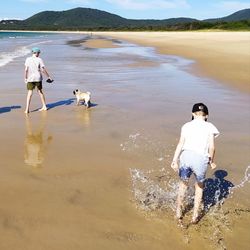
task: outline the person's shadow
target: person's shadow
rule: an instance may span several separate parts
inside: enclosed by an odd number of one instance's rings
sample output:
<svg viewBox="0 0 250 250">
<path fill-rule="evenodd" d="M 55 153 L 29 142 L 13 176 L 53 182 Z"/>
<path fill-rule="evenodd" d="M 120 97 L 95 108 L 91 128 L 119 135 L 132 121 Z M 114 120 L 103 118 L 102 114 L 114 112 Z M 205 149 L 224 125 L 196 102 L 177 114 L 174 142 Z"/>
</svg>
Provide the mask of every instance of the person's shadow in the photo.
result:
<svg viewBox="0 0 250 250">
<path fill-rule="evenodd" d="M 68 99 L 62 100 L 52 103 L 50 103 L 46 105 L 49 111 L 50 108 L 51 109 L 52 109 L 59 106 L 68 106 L 75 102 L 75 98 L 70 98 Z M 99 104 L 91 103 L 90 104 L 89 108 L 92 107 L 94 107 L 98 105 Z M 83 105 L 82 103 L 81 105 Z M 37 111 L 36 109 L 35 111 Z"/>
<path fill-rule="evenodd" d="M 203 203 L 204 201 L 204 210 L 207 211 L 213 206 L 216 205 L 221 205 L 228 196 L 229 196 L 231 188 L 235 186 L 234 185 L 233 183 L 224 178 L 228 175 L 227 171 L 223 170 L 216 170 L 214 173 L 214 177 L 212 178 L 207 178 L 204 182 Z"/>
<path fill-rule="evenodd" d="M 72 104 L 73 103 L 75 99 L 74 98 L 70 98 L 68 99 L 59 101 L 52 103 L 50 103 L 46 105 L 48 109 L 52 109 L 56 107 L 65 105 L 67 106 Z"/>
<path fill-rule="evenodd" d="M 0 110 L 0 114 L 4 113 L 11 112 L 12 109 L 19 109 L 22 107 L 19 105 L 15 105 L 17 106 L 11 106 L 1 107 Z"/>
</svg>

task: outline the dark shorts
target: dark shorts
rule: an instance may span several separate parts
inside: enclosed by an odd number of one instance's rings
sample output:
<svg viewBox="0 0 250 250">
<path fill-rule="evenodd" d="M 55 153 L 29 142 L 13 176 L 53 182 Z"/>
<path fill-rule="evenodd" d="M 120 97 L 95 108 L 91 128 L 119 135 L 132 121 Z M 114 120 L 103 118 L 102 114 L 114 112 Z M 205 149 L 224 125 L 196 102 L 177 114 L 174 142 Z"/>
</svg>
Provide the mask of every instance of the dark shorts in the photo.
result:
<svg viewBox="0 0 250 250">
<path fill-rule="evenodd" d="M 36 86 L 38 90 L 42 90 L 42 81 L 39 82 L 28 82 L 27 85 L 27 90 L 34 90 Z"/>
</svg>

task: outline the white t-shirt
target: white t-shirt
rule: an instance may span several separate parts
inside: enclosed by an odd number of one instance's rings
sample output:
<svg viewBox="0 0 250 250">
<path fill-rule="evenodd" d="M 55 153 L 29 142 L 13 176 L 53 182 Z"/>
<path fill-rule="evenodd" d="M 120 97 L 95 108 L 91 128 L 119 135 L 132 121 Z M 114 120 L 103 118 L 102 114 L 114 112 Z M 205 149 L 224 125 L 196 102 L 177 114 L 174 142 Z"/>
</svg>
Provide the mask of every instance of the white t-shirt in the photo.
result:
<svg viewBox="0 0 250 250">
<path fill-rule="evenodd" d="M 183 125 L 181 130 L 181 134 L 184 138 L 184 141 L 183 150 L 189 150 L 208 156 L 209 138 L 213 134 L 216 138 L 219 134 L 218 130 L 212 123 L 204 121 L 205 120 L 199 119 L 195 119 Z"/>
<path fill-rule="evenodd" d="M 27 58 L 25 62 L 25 66 L 27 70 L 28 69 L 27 81 L 30 82 L 37 82 L 42 81 L 42 68 L 46 67 L 45 66 L 42 59 L 33 55 L 33 56 Z"/>
</svg>

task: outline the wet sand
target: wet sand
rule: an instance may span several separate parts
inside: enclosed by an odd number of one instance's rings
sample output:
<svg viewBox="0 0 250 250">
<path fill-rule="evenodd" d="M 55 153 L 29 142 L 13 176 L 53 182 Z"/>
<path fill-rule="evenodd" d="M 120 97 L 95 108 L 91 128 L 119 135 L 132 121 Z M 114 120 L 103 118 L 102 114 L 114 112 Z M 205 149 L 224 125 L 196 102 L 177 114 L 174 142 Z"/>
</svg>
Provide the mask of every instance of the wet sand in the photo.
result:
<svg viewBox="0 0 250 250">
<path fill-rule="evenodd" d="M 22 78 L 24 57 L 0 69 L 1 76 L 6 84 L 1 85 L 0 128 L 2 144 L 0 148 L 2 180 L 0 184 L 1 199 L 0 216 L 0 249 L 61 249 L 89 249 L 93 250 L 106 249 L 156 249 L 221 249 L 225 246 L 229 249 L 244 249 L 249 246 L 248 231 L 250 223 L 249 198 L 249 179 L 244 182 L 245 172 L 249 164 L 249 114 L 246 106 L 249 96 L 208 78 L 192 75 L 192 63 L 181 58 L 167 57 L 157 54 L 153 50 L 121 42 L 110 42 L 110 38 L 94 37 L 79 46 L 70 46 L 63 41 L 73 37 L 41 45 L 45 62 L 55 79 L 53 84 L 44 86 L 49 110 L 45 112 L 34 111 L 41 106 L 39 98 L 35 92 L 30 106 L 33 111 L 28 117 L 23 114 L 26 93 Z M 216 142 L 217 148 L 216 158 L 219 170 L 226 171 L 227 175 L 220 179 L 213 179 L 213 171 L 208 171 L 208 178 L 213 182 L 220 180 L 225 183 L 242 184 L 224 203 L 221 210 L 215 206 L 205 215 L 197 226 L 192 226 L 187 229 L 179 228 L 174 220 L 174 211 L 168 204 L 174 204 L 176 188 L 178 178 L 169 168 L 182 124 L 190 119 L 190 111 L 193 101 L 203 99 L 211 111 L 210 119 L 218 127 L 222 134 Z M 134 192 L 141 190 L 147 194 L 148 188 L 160 185 L 171 196 L 164 206 L 153 211 L 143 209 Z M 82 106 L 77 107 L 72 92 L 75 88 L 91 91 L 93 105 L 89 110 Z M 131 173 L 131 168 L 146 173 L 147 179 L 133 183 L 136 178 Z M 190 211 L 185 218 L 185 223 L 190 222 Z"/>
<path fill-rule="evenodd" d="M 103 39 L 89 39 L 91 40 L 87 40 L 84 44 L 84 46 L 85 46 L 89 48 L 117 48 L 118 46 L 119 45 L 115 45 L 111 40 Z"/>
<path fill-rule="evenodd" d="M 226 84 L 250 93 L 250 32 L 213 32 L 207 31 L 209 32 L 112 32 L 96 33 L 118 38 L 123 39 L 146 46 L 155 46 L 160 53 L 176 55 L 195 60 L 197 63 L 195 69 L 195 73 L 214 78 Z"/>
</svg>

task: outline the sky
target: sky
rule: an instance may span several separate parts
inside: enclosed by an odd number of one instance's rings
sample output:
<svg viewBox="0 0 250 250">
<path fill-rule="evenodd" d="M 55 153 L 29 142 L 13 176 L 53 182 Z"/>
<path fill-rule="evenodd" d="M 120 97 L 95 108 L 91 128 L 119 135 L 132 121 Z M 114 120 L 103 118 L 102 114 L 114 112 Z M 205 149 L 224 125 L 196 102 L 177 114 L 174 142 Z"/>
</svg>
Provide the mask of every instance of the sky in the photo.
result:
<svg viewBox="0 0 250 250">
<path fill-rule="evenodd" d="M 109 12 L 125 18 L 134 19 L 165 19 L 179 17 L 186 17 L 195 18 L 200 20 L 209 18 L 222 17 L 229 15 L 241 9 L 250 8 L 250 0 L 173 0 L 1 0 L 0 9 L 0 20 L 7 19 L 20 19 L 22 20 L 40 12 L 48 10 L 57 11 L 67 10 L 78 7 L 81 7 L 97 9 Z"/>
</svg>

